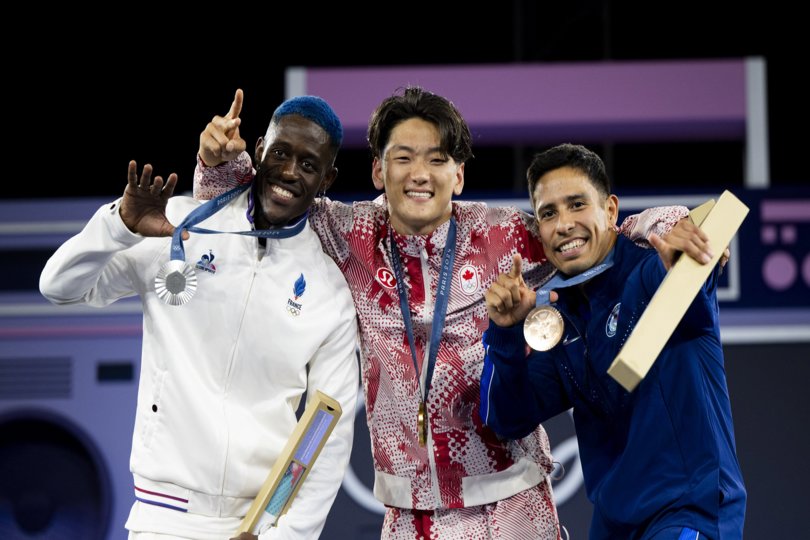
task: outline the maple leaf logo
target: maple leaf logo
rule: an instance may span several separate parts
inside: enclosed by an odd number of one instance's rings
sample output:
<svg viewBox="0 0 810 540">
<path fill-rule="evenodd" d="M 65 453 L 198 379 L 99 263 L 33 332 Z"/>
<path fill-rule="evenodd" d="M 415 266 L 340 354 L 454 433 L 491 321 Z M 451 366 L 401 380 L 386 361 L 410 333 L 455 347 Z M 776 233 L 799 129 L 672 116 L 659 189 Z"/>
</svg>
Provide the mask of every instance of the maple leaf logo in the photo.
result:
<svg viewBox="0 0 810 540">
<path fill-rule="evenodd" d="M 457 275 L 460 281 L 459 285 L 462 292 L 467 295 L 471 296 L 478 293 L 479 289 L 479 281 L 477 269 L 472 265 L 466 264 L 459 270 Z"/>
</svg>

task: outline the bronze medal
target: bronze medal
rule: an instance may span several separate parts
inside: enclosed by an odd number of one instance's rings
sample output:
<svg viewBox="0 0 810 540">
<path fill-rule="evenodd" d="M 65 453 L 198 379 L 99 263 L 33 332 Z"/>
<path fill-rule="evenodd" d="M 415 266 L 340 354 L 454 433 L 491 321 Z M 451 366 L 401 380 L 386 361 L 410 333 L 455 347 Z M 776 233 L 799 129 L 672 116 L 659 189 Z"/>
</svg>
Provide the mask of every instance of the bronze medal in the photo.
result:
<svg viewBox="0 0 810 540">
<path fill-rule="evenodd" d="M 159 269 L 155 279 L 155 290 L 159 298 L 167 304 L 176 306 L 185 304 L 191 299 L 196 291 L 197 285 L 197 278 L 195 270 L 189 265 L 181 260 L 171 260 Z"/>
<path fill-rule="evenodd" d="M 546 351 L 554 347 L 560 340 L 563 334 L 564 326 L 562 317 L 557 309 L 549 305 L 542 305 L 532 310 L 528 315 L 524 323 L 524 338 L 531 348 L 538 351 Z"/>
<path fill-rule="evenodd" d="M 423 447 L 426 446 L 427 438 L 427 419 L 426 406 L 425 401 L 420 401 L 417 417 L 417 429 L 418 439 L 419 445 Z"/>
</svg>

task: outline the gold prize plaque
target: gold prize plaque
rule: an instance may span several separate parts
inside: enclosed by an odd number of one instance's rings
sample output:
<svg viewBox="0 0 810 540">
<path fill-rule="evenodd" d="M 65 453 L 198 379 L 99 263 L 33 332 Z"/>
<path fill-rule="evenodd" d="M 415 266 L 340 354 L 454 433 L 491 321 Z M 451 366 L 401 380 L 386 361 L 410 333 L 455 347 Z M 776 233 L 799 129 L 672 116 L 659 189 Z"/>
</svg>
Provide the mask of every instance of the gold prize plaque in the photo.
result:
<svg viewBox="0 0 810 540">
<path fill-rule="evenodd" d="M 279 518 L 288 510 L 342 414 L 342 409 L 336 400 L 316 389 L 315 394 L 310 398 L 302 415 L 242 521 L 234 536 L 238 536 L 245 531 L 255 534 L 267 525 L 274 526 Z"/>
<path fill-rule="evenodd" d="M 692 219 L 708 237 L 714 251 L 714 256 L 708 264 L 701 264 L 690 257 L 683 256 L 672 266 L 650 301 L 624 345 L 608 370 L 609 374 L 630 393 L 646 375 L 723 253 L 745 218 L 750 209 L 729 191 L 724 191 L 715 204 L 712 199 L 690 212 Z"/>
</svg>

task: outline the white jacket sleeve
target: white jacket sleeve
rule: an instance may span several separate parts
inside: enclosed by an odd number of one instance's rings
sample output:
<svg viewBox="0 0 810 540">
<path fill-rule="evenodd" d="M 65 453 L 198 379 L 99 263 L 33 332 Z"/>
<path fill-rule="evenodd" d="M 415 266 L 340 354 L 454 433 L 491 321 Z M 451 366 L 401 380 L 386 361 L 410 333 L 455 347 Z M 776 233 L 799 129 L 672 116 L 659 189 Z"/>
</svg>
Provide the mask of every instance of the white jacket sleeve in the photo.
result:
<svg viewBox="0 0 810 540">
<path fill-rule="evenodd" d="M 356 402 L 360 385 L 358 363 L 356 355 L 357 339 L 357 330 L 354 306 L 347 288 L 335 294 L 334 321 L 338 321 L 333 331 L 309 363 L 308 396 L 314 395 L 315 390 L 319 390 L 337 400 L 342 407 L 342 415 L 330 436 L 287 513 L 278 520 L 277 526 L 260 535 L 260 540 L 295 539 L 317 539 L 323 528 L 333 502 L 341 485 L 345 470 L 349 462 L 353 440 Z"/>
<path fill-rule="evenodd" d="M 121 252 L 140 243 L 145 238 L 130 231 L 121 220 L 118 209 L 120 200 L 100 208 L 80 233 L 66 241 L 48 260 L 40 276 L 40 292 L 54 304 L 74 304 L 83 303 L 98 307 L 107 305 L 120 298 L 136 294 L 127 259 Z"/>
</svg>

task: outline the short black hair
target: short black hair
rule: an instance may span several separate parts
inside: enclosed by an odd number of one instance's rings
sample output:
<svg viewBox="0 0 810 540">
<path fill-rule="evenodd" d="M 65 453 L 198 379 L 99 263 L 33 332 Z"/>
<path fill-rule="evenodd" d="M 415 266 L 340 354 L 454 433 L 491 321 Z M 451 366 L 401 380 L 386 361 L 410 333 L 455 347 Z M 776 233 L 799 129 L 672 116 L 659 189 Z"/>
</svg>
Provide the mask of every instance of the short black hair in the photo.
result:
<svg viewBox="0 0 810 540">
<path fill-rule="evenodd" d="M 533 159 L 527 170 L 527 177 L 530 200 L 534 208 L 534 192 L 540 178 L 548 172 L 564 167 L 570 167 L 580 171 L 585 174 L 599 193 L 606 197 L 612 193 L 610 183 L 603 160 L 594 152 L 581 145 L 577 145 L 569 143 L 564 143 L 535 154 Z"/>
<path fill-rule="evenodd" d="M 367 138 L 373 158 L 381 158 L 390 138 L 391 131 L 400 123 L 411 118 L 420 118 L 435 125 L 439 131 L 441 151 L 458 163 L 464 163 L 472 157 L 472 137 L 468 126 L 461 114 L 451 101 L 444 97 L 425 90 L 417 86 L 410 86 L 399 90 L 384 100 L 376 109 L 370 119 L 367 134 Z"/>
</svg>

